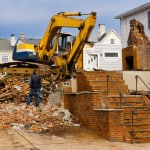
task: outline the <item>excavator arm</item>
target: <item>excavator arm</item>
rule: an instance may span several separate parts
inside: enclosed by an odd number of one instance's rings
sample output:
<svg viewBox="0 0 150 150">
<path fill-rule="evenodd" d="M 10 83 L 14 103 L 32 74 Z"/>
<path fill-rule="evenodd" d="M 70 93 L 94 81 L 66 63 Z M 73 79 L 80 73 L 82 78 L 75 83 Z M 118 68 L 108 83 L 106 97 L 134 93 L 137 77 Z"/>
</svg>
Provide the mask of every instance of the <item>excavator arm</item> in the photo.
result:
<svg viewBox="0 0 150 150">
<path fill-rule="evenodd" d="M 81 48 L 81 46 L 80 42 L 85 40 L 89 37 L 91 30 L 94 27 L 96 15 L 95 11 L 90 14 L 81 14 L 80 12 L 70 13 L 66 12 L 62 12 L 55 15 L 52 17 L 48 26 L 43 37 L 40 42 L 38 47 L 37 48 L 37 52 L 41 61 L 42 60 L 46 57 L 45 56 L 50 60 L 52 56 L 54 56 L 55 53 L 57 48 L 57 44 L 59 39 L 61 30 L 63 27 L 72 28 L 77 28 L 79 29 L 79 33 L 76 40 L 74 44 L 73 50 L 71 50 L 71 54 L 69 58 L 69 60 L 70 62 L 72 58 L 75 53 L 76 49 L 80 46 Z M 71 16 L 81 16 L 84 15 L 89 15 L 89 17 L 85 20 L 73 17 Z M 52 48 L 50 47 L 50 43 L 53 39 L 56 36 L 55 42 Z"/>
<path fill-rule="evenodd" d="M 73 24 L 70 24 L 70 22 L 72 22 L 72 18 L 69 18 L 68 24 L 65 24 L 69 27 L 75 27 L 79 29 L 79 31 L 73 44 L 71 50 L 67 56 L 67 57 L 58 56 L 53 58 L 53 60 L 56 66 L 60 68 L 62 73 L 62 76 L 67 76 L 72 74 L 75 69 L 75 66 L 77 62 L 79 59 L 81 52 L 82 54 L 83 48 L 86 42 L 88 42 L 89 37 L 95 25 L 96 19 L 96 13 L 94 12 L 89 13 L 91 14 L 85 14 L 89 16 L 84 20 L 74 19 L 73 20 L 74 20 Z M 68 18 L 67 19 L 68 21 Z"/>
<path fill-rule="evenodd" d="M 89 36 L 90 36 L 93 29 L 95 25 L 96 19 L 96 13 L 92 12 L 89 17 L 85 20 L 84 21 L 84 25 L 79 29 L 80 31 L 77 36 L 75 42 L 69 55 L 67 59 L 68 66 L 69 70 L 73 67 L 74 67 L 74 66 L 77 62 L 81 53 L 86 42 L 88 42 Z"/>
</svg>

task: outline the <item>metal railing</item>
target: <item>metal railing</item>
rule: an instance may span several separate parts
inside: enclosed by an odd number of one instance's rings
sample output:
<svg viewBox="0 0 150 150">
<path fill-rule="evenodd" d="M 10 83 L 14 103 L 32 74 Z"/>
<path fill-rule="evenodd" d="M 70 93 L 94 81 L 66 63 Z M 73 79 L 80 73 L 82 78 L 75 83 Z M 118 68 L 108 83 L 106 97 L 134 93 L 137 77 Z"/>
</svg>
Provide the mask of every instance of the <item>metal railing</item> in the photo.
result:
<svg viewBox="0 0 150 150">
<path fill-rule="evenodd" d="M 122 101 L 123 96 L 124 97 L 120 88 L 119 86 L 118 88 L 118 86 L 114 81 L 112 78 L 112 76 L 108 75 L 107 76 L 107 84 L 106 88 L 107 94 L 108 96 L 109 87 L 109 83 L 110 81 L 115 83 L 112 85 L 114 86 L 117 92 L 119 93 L 120 97 L 120 107 L 121 109 Z"/>
<path fill-rule="evenodd" d="M 139 75 L 137 75 L 135 76 L 136 84 L 136 95 L 138 92 L 138 79 L 143 83 L 146 88 L 150 91 L 150 87 L 148 87 L 148 86 L 144 81 Z"/>
<path fill-rule="evenodd" d="M 123 93 L 122 92 L 121 88 L 119 87 L 118 86 L 115 82 L 113 83 L 115 84 L 113 84 L 116 89 L 118 92 L 120 96 L 120 110 L 122 107 L 122 103 L 123 105 L 122 98 L 123 100 L 123 97 L 126 102 L 123 103 L 126 104 L 131 110 L 131 135 L 133 138 L 134 134 L 134 116 L 136 111 L 137 110 L 133 108 L 131 104 L 130 104 L 126 101 Z M 107 76 L 107 88 L 106 86 L 107 90 L 106 88 L 107 92 L 107 96 L 108 95 L 109 87 L 109 81 L 112 81 L 110 82 L 114 81 L 112 78 L 112 76 L 108 75 Z"/>
</svg>

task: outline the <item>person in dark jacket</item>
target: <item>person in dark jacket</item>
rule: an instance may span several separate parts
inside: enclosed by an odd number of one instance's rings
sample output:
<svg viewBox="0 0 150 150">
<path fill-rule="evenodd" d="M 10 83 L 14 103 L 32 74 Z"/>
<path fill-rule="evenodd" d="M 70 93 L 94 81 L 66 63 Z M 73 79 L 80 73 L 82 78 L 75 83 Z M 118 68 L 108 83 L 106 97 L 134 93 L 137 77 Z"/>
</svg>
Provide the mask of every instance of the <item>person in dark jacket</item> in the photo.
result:
<svg viewBox="0 0 150 150">
<path fill-rule="evenodd" d="M 42 83 L 41 82 L 41 77 L 37 74 L 36 70 L 34 70 L 30 80 L 30 90 L 27 100 L 26 104 L 27 102 L 27 105 L 29 105 L 31 101 L 33 95 L 35 95 L 36 101 L 35 102 L 35 106 L 38 107 L 39 107 L 40 99 L 40 91 Z"/>
</svg>

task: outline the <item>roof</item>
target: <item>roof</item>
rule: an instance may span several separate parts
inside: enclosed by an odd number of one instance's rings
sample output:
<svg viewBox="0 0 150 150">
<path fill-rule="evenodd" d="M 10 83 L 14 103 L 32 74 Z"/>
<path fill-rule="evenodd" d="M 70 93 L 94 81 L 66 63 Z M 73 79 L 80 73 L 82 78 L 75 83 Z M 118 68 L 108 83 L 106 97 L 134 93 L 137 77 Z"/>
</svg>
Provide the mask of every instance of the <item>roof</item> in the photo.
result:
<svg viewBox="0 0 150 150">
<path fill-rule="evenodd" d="M 26 39 L 27 43 L 37 45 L 39 44 L 40 39 Z"/>
<path fill-rule="evenodd" d="M 127 17 L 133 14 L 137 13 L 141 11 L 145 11 L 146 9 L 150 9 L 150 2 L 147 3 L 136 8 L 130 10 L 115 17 L 115 19 L 120 19 L 124 17 Z"/>
<path fill-rule="evenodd" d="M 111 32 L 114 32 L 117 37 L 120 38 L 119 34 L 113 29 L 106 31 L 102 36 L 98 36 L 100 35 L 98 34 L 90 37 L 89 40 L 90 41 L 94 43 L 101 42 L 103 39 L 104 41 L 104 38 L 108 36 Z"/>
<path fill-rule="evenodd" d="M 9 40 L 4 38 L 0 38 L 0 50 L 12 50 L 12 48 L 11 44 Z"/>
<path fill-rule="evenodd" d="M 31 44 L 38 45 L 40 40 L 41 39 L 30 39 L 32 38 L 28 39 L 27 38 L 25 39 L 19 39 L 22 41 L 26 43 Z"/>
</svg>

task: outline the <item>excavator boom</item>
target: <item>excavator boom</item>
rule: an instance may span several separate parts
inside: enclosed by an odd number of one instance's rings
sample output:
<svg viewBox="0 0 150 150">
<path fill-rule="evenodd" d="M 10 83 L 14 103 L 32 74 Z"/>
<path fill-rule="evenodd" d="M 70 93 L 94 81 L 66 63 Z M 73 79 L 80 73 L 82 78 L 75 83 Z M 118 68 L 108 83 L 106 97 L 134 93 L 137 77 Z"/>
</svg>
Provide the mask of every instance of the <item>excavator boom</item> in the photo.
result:
<svg viewBox="0 0 150 150">
<path fill-rule="evenodd" d="M 43 59 L 44 54 L 45 55 L 49 58 L 53 56 L 56 50 L 56 48 L 50 49 L 50 43 L 56 34 L 60 33 L 60 32 L 63 27 L 70 28 L 75 28 L 79 29 L 79 33 L 77 39 L 79 40 L 77 41 L 76 39 L 74 46 L 74 50 L 72 51 L 75 51 L 78 46 L 82 40 L 82 39 L 84 40 L 88 39 L 89 35 L 90 35 L 91 31 L 94 27 L 95 25 L 96 14 L 97 13 L 93 12 L 89 14 L 82 14 L 85 15 L 89 15 L 87 19 L 85 20 L 77 18 L 72 18 L 72 16 L 81 16 L 83 15 L 79 12 L 75 13 L 70 13 L 65 12 L 61 13 L 57 13 L 59 14 L 53 16 L 51 19 L 49 24 L 42 39 L 41 40 L 37 49 L 37 51 L 39 55 L 40 59 Z M 81 38 L 80 40 L 78 39 Z"/>
</svg>

